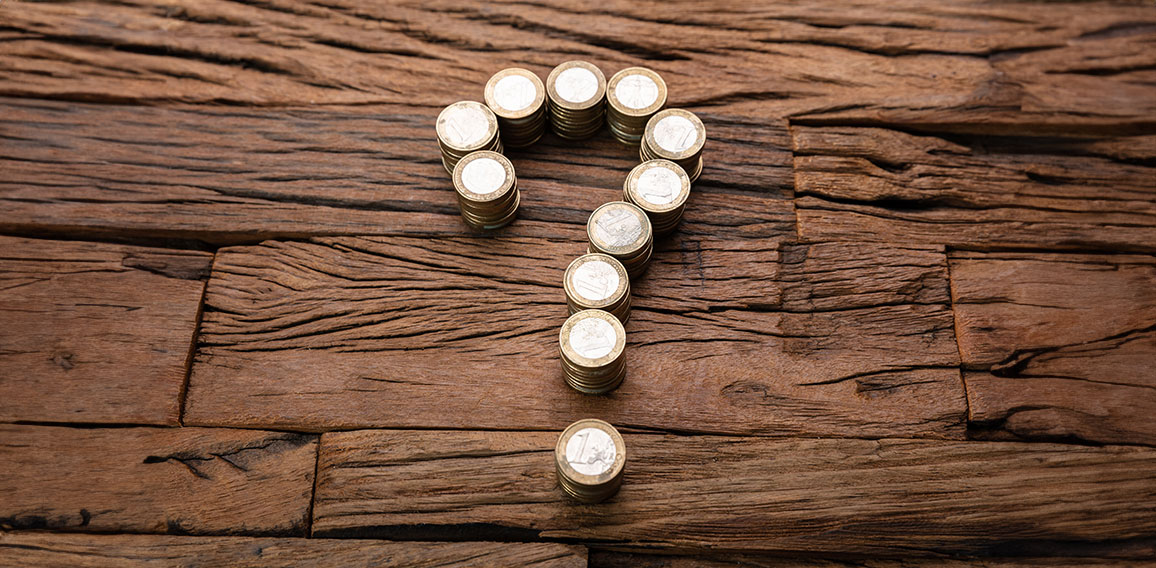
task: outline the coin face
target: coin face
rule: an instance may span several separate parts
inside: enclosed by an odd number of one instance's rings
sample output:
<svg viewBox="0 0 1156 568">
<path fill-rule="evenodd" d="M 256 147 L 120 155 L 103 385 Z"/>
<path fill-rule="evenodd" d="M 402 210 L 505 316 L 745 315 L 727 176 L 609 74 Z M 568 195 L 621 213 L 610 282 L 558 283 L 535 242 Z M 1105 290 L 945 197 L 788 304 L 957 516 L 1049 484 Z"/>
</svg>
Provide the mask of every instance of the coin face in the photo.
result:
<svg viewBox="0 0 1156 568">
<path fill-rule="evenodd" d="M 478 102 L 464 101 L 447 106 L 439 116 L 437 123 L 437 132 L 440 138 L 449 146 L 460 149 L 472 149 L 481 146 L 492 138 L 497 128 L 496 119 L 490 111 Z"/>
<path fill-rule="evenodd" d="M 587 318 L 575 323 L 571 329 L 569 337 L 569 343 L 572 350 L 579 355 L 588 359 L 596 359 L 609 355 L 614 348 L 618 338 L 614 328 L 609 322 L 596 318 Z"/>
<path fill-rule="evenodd" d="M 621 283 L 621 279 L 616 269 L 607 262 L 597 259 L 584 262 L 574 270 L 571 276 L 571 288 L 585 300 L 592 303 L 603 302 L 615 294 Z"/>
<path fill-rule="evenodd" d="M 628 108 L 635 109 L 640 109 L 648 107 L 656 103 L 659 95 L 659 88 L 655 81 L 646 75 L 638 74 L 631 74 L 620 80 L 615 88 L 615 95 L 620 103 Z"/>
<path fill-rule="evenodd" d="M 559 73 L 555 81 L 555 88 L 560 98 L 572 103 L 582 103 L 594 98 L 599 89 L 599 79 L 590 70 L 580 67 L 572 67 Z"/>
<path fill-rule="evenodd" d="M 598 428 L 583 428 L 571 436 L 566 445 L 565 452 L 565 458 L 567 462 L 576 472 L 587 475 L 596 476 L 601 475 L 609 471 L 614 467 L 617 454 L 617 447 L 609 434 Z"/>
<path fill-rule="evenodd" d="M 462 183 L 469 191 L 483 196 L 495 192 L 505 184 L 506 178 L 506 171 L 504 166 L 496 160 L 489 158 L 478 158 L 467 163 L 462 169 Z"/>
<path fill-rule="evenodd" d="M 697 130 L 691 121 L 681 116 L 671 115 L 663 118 L 655 125 L 654 137 L 657 144 L 665 150 L 674 153 L 681 153 L 693 147 L 697 142 Z"/>
<path fill-rule="evenodd" d="M 494 101 L 505 110 L 514 112 L 526 109 L 536 100 L 538 93 L 536 86 L 527 77 L 519 75 L 509 75 L 496 82 L 494 89 Z"/>
<path fill-rule="evenodd" d="M 673 202 L 682 190 L 682 182 L 678 175 L 669 169 L 661 167 L 652 167 L 640 174 L 637 180 L 637 194 L 647 201 L 656 205 L 667 205 Z"/>
<path fill-rule="evenodd" d="M 607 207 L 597 211 L 592 223 L 593 237 L 606 246 L 616 248 L 629 246 L 639 240 L 642 235 L 644 228 L 638 215 L 625 207 Z"/>
</svg>

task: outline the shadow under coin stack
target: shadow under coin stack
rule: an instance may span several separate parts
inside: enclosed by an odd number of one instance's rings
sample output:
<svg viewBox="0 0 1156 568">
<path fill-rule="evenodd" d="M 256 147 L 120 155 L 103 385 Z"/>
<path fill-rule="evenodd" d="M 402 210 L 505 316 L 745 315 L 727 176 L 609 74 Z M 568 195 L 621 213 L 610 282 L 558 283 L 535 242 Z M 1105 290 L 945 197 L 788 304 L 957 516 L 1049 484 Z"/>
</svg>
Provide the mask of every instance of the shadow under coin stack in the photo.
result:
<svg viewBox="0 0 1156 568">
<path fill-rule="evenodd" d="M 644 211 L 631 203 L 618 201 L 604 204 L 596 209 L 590 216 L 587 226 L 589 245 L 589 252 L 609 255 L 620 261 L 632 279 L 644 272 L 653 252 L 653 232 L 649 219 Z"/>
<path fill-rule="evenodd" d="M 701 173 L 703 165 L 701 154 L 706 138 L 705 127 L 699 118 L 691 112 L 680 109 L 666 109 L 655 114 L 647 123 L 640 148 L 640 157 L 642 161 L 657 159 L 665 159 L 676 163 L 685 170 L 691 182 L 695 182 Z"/>
<path fill-rule="evenodd" d="M 667 98 L 667 86 L 659 75 L 650 69 L 639 67 L 631 67 L 618 72 L 608 81 L 606 93 L 607 109 L 606 122 L 613 136 L 621 142 L 628 145 L 639 145 L 644 132 L 646 124 L 651 117 L 665 106 Z"/>
<path fill-rule="evenodd" d="M 550 120 L 552 128 L 557 135 L 567 140 L 578 140 L 591 137 L 600 130 L 604 121 L 605 105 L 606 79 L 600 70 L 594 65 L 584 61 L 569 61 L 559 65 L 551 71 L 546 82 Z"/>
<path fill-rule="evenodd" d="M 479 230 L 486 230 L 499 228 L 508 224 L 515 218 L 520 199 L 515 173 L 512 165 L 506 157 L 496 152 L 488 151 L 480 151 L 469 154 L 459 161 L 453 171 L 453 182 L 457 193 L 462 219 L 472 228 Z"/>
<path fill-rule="evenodd" d="M 504 145 L 511 148 L 520 148 L 530 146 L 540 139 L 546 129 L 547 111 L 545 88 L 538 76 L 527 70 L 519 68 L 510 68 L 500 71 L 492 76 L 485 86 L 484 95 L 485 102 L 497 117 Z"/>
<path fill-rule="evenodd" d="M 555 460 L 559 483 L 565 492 L 581 503 L 598 503 L 614 495 L 620 488 L 627 455 L 623 438 L 614 427 L 603 421 L 595 419 L 583 419 L 568 426 L 560 436 L 555 449 Z"/>
<path fill-rule="evenodd" d="M 624 328 L 619 320 L 607 311 L 593 309 L 580 311 L 570 316 L 562 326 L 559 336 L 560 353 L 566 382 L 574 389 L 589 394 L 601 394 L 614 389 L 622 382 L 626 372 L 626 363 L 624 355 L 626 337 Z"/>
<path fill-rule="evenodd" d="M 633 168 L 624 184 L 624 200 L 633 204 L 645 211 L 651 222 L 655 238 L 668 234 L 674 230 L 681 220 L 690 191 L 691 181 L 683 169 L 673 162 L 666 160 L 648 160 Z"/>
<path fill-rule="evenodd" d="M 573 314 L 586 309 L 599 309 L 609 312 L 624 324 L 628 321 L 630 313 L 630 287 L 628 274 L 622 264 L 611 256 L 597 253 L 590 253 L 576 258 L 567 268 L 563 278 L 569 313 Z"/>
<path fill-rule="evenodd" d="M 473 152 L 484 150 L 499 152 L 503 151 L 499 133 L 497 118 L 491 110 L 483 104 L 472 101 L 459 101 L 448 106 L 439 114 L 436 124 L 436 130 L 441 151 L 443 166 L 452 176 L 455 165 L 463 158 Z"/>
</svg>

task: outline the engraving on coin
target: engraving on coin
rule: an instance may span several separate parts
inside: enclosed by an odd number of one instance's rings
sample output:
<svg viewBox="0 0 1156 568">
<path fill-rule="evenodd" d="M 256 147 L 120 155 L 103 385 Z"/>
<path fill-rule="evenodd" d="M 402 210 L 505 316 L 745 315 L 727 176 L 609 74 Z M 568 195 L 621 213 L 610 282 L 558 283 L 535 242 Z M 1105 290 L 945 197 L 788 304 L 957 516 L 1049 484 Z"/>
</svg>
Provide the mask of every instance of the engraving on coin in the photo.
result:
<svg viewBox="0 0 1156 568">
<path fill-rule="evenodd" d="M 656 205 L 667 205 L 673 202 L 680 192 L 682 186 L 681 181 L 676 173 L 664 167 L 651 167 L 639 175 L 637 179 L 637 193 L 647 201 Z"/>
<path fill-rule="evenodd" d="M 494 87 L 493 93 L 494 99 L 499 106 L 508 111 L 514 112 L 522 110 L 530 106 L 534 101 L 537 95 L 537 89 L 531 80 L 521 75 L 509 75 L 499 80 Z"/>
<path fill-rule="evenodd" d="M 637 241 L 641 235 L 643 228 L 637 216 L 631 211 L 616 207 L 610 207 L 601 211 L 599 216 L 594 220 L 595 237 L 600 241 L 611 247 L 622 247 L 627 246 Z"/>
<path fill-rule="evenodd" d="M 576 472 L 587 475 L 597 476 L 610 471 L 613 467 L 616 459 L 617 449 L 613 440 L 606 432 L 597 428 L 583 428 L 571 436 L 566 445 L 565 453 L 567 462 Z"/>
<path fill-rule="evenodd" d="M 655 125 L 654 138 L 657 144 L 667 151 L 675 153 L 682 152 L 694 146 L 697 141 L 697 132 L 692 122 L 681 116 L 674 115 L 664 117 Z"/>
<path fill-rule="evenodd" d="M 490 124 L 485 113 L 476 107 L 457 107 L 444 117 L 444 131 L 446 135 L 447 142 L 455 146 L 465 148 L 472 147 L 482 143 L 488 138 Z"/>
<path fill-rule="evenodd" d="M 658 86 L 650 77 L 639 74 L 634 74 L 621 79 L 616 86 L 615 95 L 620 103 L 630 109 L 642 109 L 654 104 L 657 100 L 659 91 Z"/>
<path fill-rule="evenodd" d="M 570 331 L 569 340 L 571 349 L 579 355 L 588 359 L 597 359 L 605 356 L 613 351 L 617 338 L 613 325 L 606 321 L 595 317 L 590 317 L 574 324 Z"/>
<path fill-rule="evenodd" d="M 464 166 L 461 173 L 462 184 L 471 192 L 481 195 L 486 195 L 500 189 L 506 181 L 506 171 L 502 164 L 492 158 L 479 158 L 471 161 Z"/>
<path fill-rule="evenodd" d="M 586 300 L 592 302 L 601 302 L 609 298 L 618 288 L 620 284 L 620 278 L 614 267 L 601 260 L 593 260 L 584 263 L 575 269 L 571 277 L 571 287 Z"/>
<path fill-rule="evenodd" d="M 598 78 L 589 70 L 581 67 L 573 67 L 562 71 L 555 79 L 555 89 L 561 98 L 572 103 L 584 103 L 594 97 L 598 90 L 599 86 Z"/>
</svg>

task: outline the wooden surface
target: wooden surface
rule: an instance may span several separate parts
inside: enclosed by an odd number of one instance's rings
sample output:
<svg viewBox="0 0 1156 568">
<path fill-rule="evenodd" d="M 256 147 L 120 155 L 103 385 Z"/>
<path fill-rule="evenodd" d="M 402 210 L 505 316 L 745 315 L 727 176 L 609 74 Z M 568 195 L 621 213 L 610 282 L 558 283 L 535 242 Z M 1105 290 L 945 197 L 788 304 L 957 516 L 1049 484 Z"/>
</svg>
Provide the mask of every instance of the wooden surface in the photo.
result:
<svg viewBox="0 0 1156 568">
<path fill-rule="evenodd" d="M 585 565 L 658 566 L 1143 566 L 1156 556 L 1156 429 L 1156 8 L 1149 3 L 933 2 L 662 3 L 557 1 L 374 3 L 340 0 L 37 2 L 0 1 L 0 479 L 0 565 L 325 565 Z M 642 64 L 665 77 L 671 107 L 689 108 L 707 125 L 704 166 L 677 234 L 658 243 L 650 270 L 635 283 L 625 383 L 610 395 L 591 398 L 565 388 L 557 358 L 557 330 L 565 315 L 561 271 L 584 247 L 584 224 L 592 208 L 615 198 L 637 155 L 605 134 L 577 146 L 549 135 L 533 148 L 510 152 L 523 196 L 517 222 L 493 235 L 465 228 L 440 161 L 432 123 L 445 104 L 480 97 L 487 77 L 515 65 L 541 75 L 566 59 L 590 60 L 607 73 Z M 554 486 L 549 450 L 563 426 L 591 416 L 622 427 L 632 450 L 622 494 L 599 506 L 569 505 Z"/>
</svg>

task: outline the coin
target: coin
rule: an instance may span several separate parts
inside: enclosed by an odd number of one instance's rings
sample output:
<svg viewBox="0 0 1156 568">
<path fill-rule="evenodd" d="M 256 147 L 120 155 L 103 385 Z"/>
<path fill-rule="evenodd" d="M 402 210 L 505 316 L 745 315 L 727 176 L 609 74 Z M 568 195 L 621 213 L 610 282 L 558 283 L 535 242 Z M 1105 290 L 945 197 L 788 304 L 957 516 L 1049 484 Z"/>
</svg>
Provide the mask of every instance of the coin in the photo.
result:
<svg viewBox="0 0 1156 568">
<path fill-rule="evenodd" d="M 624 266 L 617 260 L 610 256 L 598 253 L 591 253 L 580 256 L 569 264 L 563 276 L 564 289 L 570 314 L 587 309 L 601 309 L 607 311 L 624 323 L 629 319 L 630 309 L 630 290 L 629 277 Z"/>
<path fill-rule="evenodd" d="M 502 150 L 497 119 L 493 112 L 483 104 L 472 101 L 459 101 L 446 107 L 439 115 L 435 126 L 444 167 L 451 175 L 457 162 L 470 153 L 482 150 L 489 150 L 498 152 Z"/>
<path fill-rule="evenodd" d="M 627 458 L 626 445 L 620 433 L 611 424 L 595 419 L 584 419 L 569 425 L 559 437 L 555 450 L 555 463 L 560 487 L 572 498 L 583 503 L 597 503 L 612 497 L 620 488 Z"/>
<path fill-rule="evenodd" d="M 659 236 L 667 234 L 672 231 L 680 221 L 690 192 L 690 179 L 684 170 L 672 161 L 658 159 L 646 161 L 632 169 L 624 184 L 624 199 L 636 205 L 644 211 L 650 219 L 655 235 Z"/>
<path fill-rule="evenodd" d="M 624 353 L 625 345 L 625 331 L 619 320 L 608 312 L 596 309 L 578 311 L 567 319 L 559 333 L 560 354 L 565 381 L 573 388 L 588 394 L 601 394 L 614 389 L 623 381 L 626 369 Z"/>
<path fill-rule="evenodd" d="M 706 133 L 704 125 L 696 115 L 683 109 L 667 109 L 658 112 L 652 116 L 646 125 L 640 148 L 640 158 L 644 161 L 654 159 L 666 159 L 674 162 L 684 169 L 692 183 L 698 178 L 702 169 L 701 153 L 706 141 Z"/>
<path fill-rule="evenodd" d="M 665 83 L 659 75 L 650 69 L 639 67 L 631 67 L 620 71 L 611 78 L 607 85 L 607 123 L 612 133 L 619 141 L 630 145 L 639 144 L 648 120 L 666 104 L 667 90 Z"/>
<path fill-rule="evenodd" d="M 623 264 L 632 279 L 644 271 L 653 249 L 653 235 L 651 223 L 645 212 L 634 204 L 619 201 L 603 204 L 592 213 L 587 224 L 587 229 L 590 251 L 606 254 L 615 258 Z"/>
<path fill-rule="evenodd" d="M 606 80 L 601 71 L 593 64 L 583 61 L 567 61 L 554 68 L 547 78 L 546 85 L 550 123 L 556 134 L 567 139 L 581 139 L 591 136 L 601 129 L 605 114 L 605 104 Z"/>
<path fill-rule="evenodd" d="M 473 228 L 486 230 L 493 229 L 506 225 L 514 219 L 520 199 L 515 173 L 511 162 L 504 155 L 490 151 L 478 151 L 467 155 L 458 162 L 453 171 L 453 180 L 463 220 Z"/>
<path fill-rule="evenodd" d="M 497 117 L 503 140 L 510 147 L 525 147 L 537 141 L 544 133 L 547 121 L 546 91 L 543 84 L 536 74 L 522 68 L 507 68 L 493 75 L 487 83 L 484 92 L 486 103 Z"/>
</svg>

